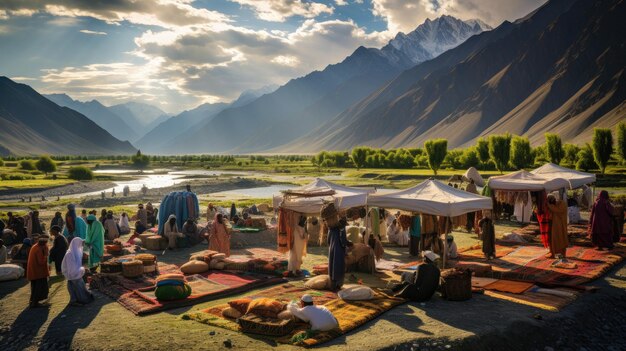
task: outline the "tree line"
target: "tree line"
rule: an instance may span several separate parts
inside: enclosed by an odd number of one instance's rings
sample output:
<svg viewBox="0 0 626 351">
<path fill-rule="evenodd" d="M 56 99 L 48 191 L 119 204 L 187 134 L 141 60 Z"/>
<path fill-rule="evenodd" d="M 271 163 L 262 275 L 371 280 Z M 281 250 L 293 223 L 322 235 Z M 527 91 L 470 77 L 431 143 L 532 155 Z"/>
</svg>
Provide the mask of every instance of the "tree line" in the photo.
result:
<svg viewBox="0 0 626 351">
<path fill-rule="evenodd" d="M 603 175 L 614 151 L 621 163 L 626 163 L 626 123 L 619 123 L 616 128 L 616 143 L 611 129 L 595 128 L 592 141 L 581 146 L 569 143 L 563 144 L 559 134 L 545 133 L 545 144 L 533 148 L 527 137 L 508 134 L 490 136 L 486 138 L 479 138 L 473 146 L 467 148 L 448 150 L 448 143 L 446 139 L 434 139 L 426 141 L 423 148 L 412 148 L 384 149 L 361 146 L 353 148 L 350 152 L 332 151 L 322 151 L 312 157 L 311 162 L 319 168 L 343 167 L 364 168 L 429 168 L 436 174 L 443 167 L 458 169 L 474 167 L 484 170 L 497 170 L 501 172 L 528 168 L 550 162 L 585 171 L 599 169 Z"/>
</svg>

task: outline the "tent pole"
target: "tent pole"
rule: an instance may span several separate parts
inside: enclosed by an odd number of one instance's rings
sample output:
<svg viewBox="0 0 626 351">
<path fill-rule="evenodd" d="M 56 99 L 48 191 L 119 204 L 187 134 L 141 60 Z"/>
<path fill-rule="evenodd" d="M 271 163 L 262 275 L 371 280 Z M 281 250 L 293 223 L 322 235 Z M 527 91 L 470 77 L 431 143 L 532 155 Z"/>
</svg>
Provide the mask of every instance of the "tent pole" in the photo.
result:
<svg viewBox="0 0 626 351">
<path fill-rule="evenodd" d="M 367 205 L 365 206 L 366 210 L 365 225 L 365 229 L 366 229 L 363 235 L 363 243 L 367 245 L 368 245 L 368 243 L 365 239 L 368 234 L 369 230 L 369 206 Z"/>
<path fill-rule="evenodd" d="M 447 218 L 446 216 L 446 221 L 444 233 L 444 240 L 443 238 L 444 244 L 443 261 L 442 268 L 445 269 L 446 267 L 447 255 L 448 251 L 447 244 L 447 237 L 450 219 L 449 215 Z"/>
</svg>

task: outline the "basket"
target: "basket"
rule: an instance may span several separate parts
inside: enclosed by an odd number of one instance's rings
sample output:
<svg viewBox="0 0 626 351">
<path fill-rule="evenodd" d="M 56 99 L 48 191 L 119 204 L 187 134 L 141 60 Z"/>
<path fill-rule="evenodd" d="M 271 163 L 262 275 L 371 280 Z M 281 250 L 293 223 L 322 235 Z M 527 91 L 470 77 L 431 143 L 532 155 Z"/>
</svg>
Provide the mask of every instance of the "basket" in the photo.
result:
<svg viewBox="0 0 626 351">
<path fill-rule="evenodd" d="M 472 294 L 471 278 L 472 274 L 470 269 L 463 269 L 451 268 L 453 269 L 444 270 L 441 275 L 442 281 L 440 287 L 440 291 L 443 298 L 452 301 L 464 301 L 471 298 Z"/>
<path fill-rule="evenodd" d="M 134 278 L 138 277 L 142 275 L 144 271 L 143 262 L 138 260 L 134 260 L 130 261 L 124 262 L 122 264 L 122 275 L 125 277 L 130 278 Z"/>
<path fill-rule="evenodd" d="M 282 336 L 287 335 L 293 331 L 295 323 L 292 319 L 286 320 L 275 318 L 264 317 L 251 313 L 247 313 L 238 319 L 237 321 L 240 326 L 242 331 L 247 333 L 251 333 L 269 336 Z"/>
<path fill-rule="evenodd" d="M 146 249 L 151 250 L 157 251 L 166 249 L 167 247 L 167 239 L 164 238 L 158 235 L 151 235 L 144 240 L 146 240 L 144 246 Z"/>
<path fill-rule="evenodd" d="M 339 221 L 337 208 L 336 210 L 334 203 L 330 203 L 325 205 L 324 205 L 321 211 L 320 215 L 322 218 L 326 223 L 329 228 L 333 228 L 339 225 Z"/>
<path fill-rule="evenodd" d="M 101 273 L 112 274 L 117 274 L 122 273 L 122 262 L 121 262 L 114 259 L 108 261 L 100 263 L 100 271 Z"/>
<path fill-rule="evenodd" d="M 134 257 L 135 261 L 136 260 L 142 261 L 143 265 L 143 272 L 146 273 L 152 273 L 156 272 L 156 256 L 151 254 L 139 254 Z"/>
<path fill-rule="evenodd" d="M 139 234 L 138 237 L 141 241 L 142 244 L 141 244 L 144 248 L 146 245 L 146 239 L 151 236 L 154 236 L 154 233 L 142 233 L 144 234 Z"/>
</svg>

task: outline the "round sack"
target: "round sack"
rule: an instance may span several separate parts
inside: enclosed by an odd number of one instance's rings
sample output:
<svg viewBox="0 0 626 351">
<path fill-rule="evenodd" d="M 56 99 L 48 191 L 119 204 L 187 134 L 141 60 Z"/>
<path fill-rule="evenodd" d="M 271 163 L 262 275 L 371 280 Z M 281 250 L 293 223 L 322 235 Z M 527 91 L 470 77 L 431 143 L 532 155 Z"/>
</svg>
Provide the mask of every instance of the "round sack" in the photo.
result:
<svg viewBox="0 0 626 351">
<path fill-rule="evenodd" d="M 206 262 L 195 260 L 193 260 L 186 263 L 180 267 L 180 270 L 185 274 L 196 274 L 205 272 L 209 270 L 209 266 Z"/>
<path fill-rule="evenodd" d="M 318 290 L 326 290 L 330 288 L 330 279 L 329 275 L 319 275 L 310 279 L 304 284 L 306 288 Z"/>
<path fill-rule="evenodd" d="M 343 300 L 354 301 L 365 300 L 369 300 L 373 298 L 374 294 L 373 290 L 369 287 L 361 285 L 348 285 L 338 292 L 338 296 Z"/>
<path fill-rule="evenodd" d="M 167 301 L 183 299 L 187 298 L 191 293 L 191 287 L 187 284 L 181 285 L 183 286 L 177 285 L 170 285 L 160 286 L 155 289 L 155 295 L 158 300 L 163 301 Z"/>
<path fill-rule="evenodd" d="M 13 264 L 4 264 L 0 265 L 0 281 L 5 281 L 16 280 L 22 277 L 23 276 L 25 271 L 21 266 Z"/>
</svg>

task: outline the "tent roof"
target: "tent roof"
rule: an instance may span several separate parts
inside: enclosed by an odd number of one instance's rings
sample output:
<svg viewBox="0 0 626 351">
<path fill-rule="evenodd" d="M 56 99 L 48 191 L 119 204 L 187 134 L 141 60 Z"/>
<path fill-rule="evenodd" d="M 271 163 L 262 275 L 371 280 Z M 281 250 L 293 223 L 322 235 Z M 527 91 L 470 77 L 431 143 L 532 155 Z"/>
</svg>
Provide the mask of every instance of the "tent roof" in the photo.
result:
<svg viewBox="0 0 626 351">
<path fill-rule="evenodd" d="M 570 184 L 570 188 L 574 189 L 582 187 L 584 185 L 594 183 L 596 180 L 596 175 L 579 171 L 567 168 L 551 163 L 546 163 L 546 164 L 530 172 L 536 175 L 546 178 L 561 178 L 567 180 Z"/>
<path fill-rule="evenodd" d="M 471 167 L 467 169 L 467 170 L 464 174 L 465 177 L 469 179 L 473 179 L 475 184 L 480 187 L 484 187 L 485 183 L 484 179 L 482 177 L 478 171 L 473 167 Z"/>
<path fill-rule="evenodd" d="M 282 201 L 279 201 L 282 207 L 288 209 L 303 213 L 312 214 L 320 212 L 323 205 L 333 201 L 338 209 L 343 210 L 354 207 L 365 206 L 367 201 L 368 194 L 376 192 L 373 188 L 359 188 L 349 187 L 333 183 L 317 177 L 313 182 L 300 187 L 283 191 Z"/>
<path fill-rule="evenodd" d="M 548 192 L 563 188 L 569 188 L 569 183 L 567 180 L 560 178 L 545 178 L 534 174 L 524 170 L 520 170 L 509 174 L 498 176 L 493 176 L 489 178 L 488 183 L 489 187 L 495 190 L 522 191 L 539 191 L 544 190 Z"/>
<path fill-rule="evenodd" d="M 409 211 L 434 215 L 455 217 L 467 213 L 487 209 L 492 209 L 492 199 L 453 188 L 437 180 L 427 180 L 414 187 L 386 194 L 376 195 L 372 195 L 368 197 L 368 205 Z"/>
</svg>

